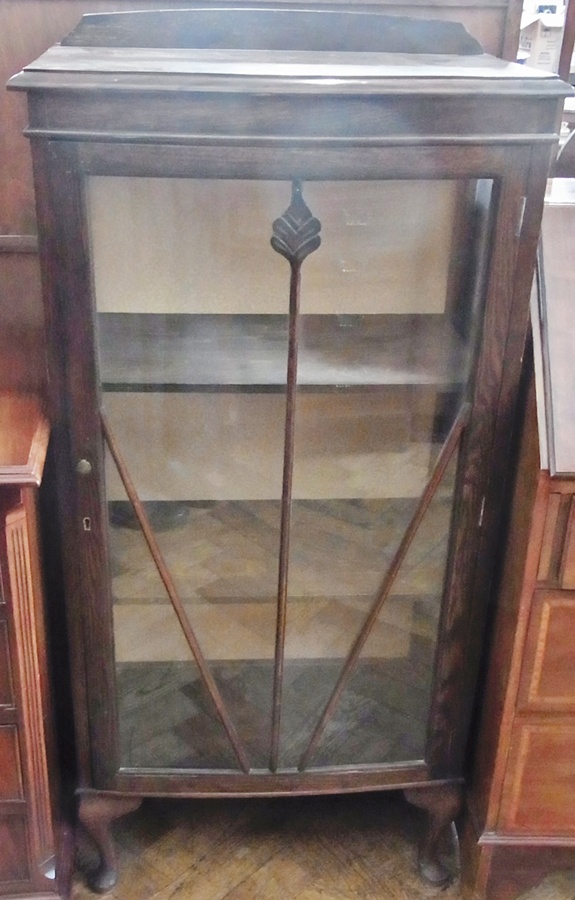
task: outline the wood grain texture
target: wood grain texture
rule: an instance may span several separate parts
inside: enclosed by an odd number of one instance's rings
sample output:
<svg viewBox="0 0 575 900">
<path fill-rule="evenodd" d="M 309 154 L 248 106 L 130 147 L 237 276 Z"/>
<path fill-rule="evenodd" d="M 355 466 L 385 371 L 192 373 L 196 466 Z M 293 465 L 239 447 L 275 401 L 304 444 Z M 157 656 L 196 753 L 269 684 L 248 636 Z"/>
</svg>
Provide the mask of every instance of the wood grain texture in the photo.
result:
<svg viewBox="0 0 575 900">
<path fill-rule="evenodd" d="M 28 490 L 20 509 L 13 510 L 6 518 L 6 536 L 10 577 L 12 588 L 12 603 L 18 660 L 18 669 L 23 700 L 21 708 L 22 724 L 21 739 L 25 745 L 25 760 L 30 812 L 30 836 L 35 859 L 47 858 L 53 851 L 54 843 L 48 761 L 48 736 L 45 725 L 47 709 L 48 685 L 44 640 L 41 579 L 37 538 L 35 499 Z"/>
<path fill-rule="evenodd" d="M 518 721 L 511 738 L 509 768 L 511 775 L 502 794 L 501 821 L 503 829 L 518 833 L 544 834 L 551 836 L 575 836 L 575 821 L 573 815 L 575 804 L 575 780 L 573 750 L 575 738 L 575 726 L 568 720 L 555 719 L 552 723 L 532 718 Z"/>
<path fill-rule="evenodd" d="M 572 498 L 569 506 L 561 558 L 559 576 L 559 583 L 564 590 L 575 590 L 575 503 Z"/>
<path fill-rule="evenodd" d="M 8 894 L 14 891 L 20 892 L 28 887 L 30 883 L 30 872 L 28 855 L 26 821 L 22 816 L 16 815 L 0 819 L 0 838 L 2 849 L 0 856 L 0 890 Z"/>
<path fill-rule="evenodd" d="M 6 605 L 2 597 L 0 604 L 0 717 L 5 710 L 14 710 L 14 687 L 12 675 L 12 664 L 10 647 L 8 639 L 7 621 L 3 614 L 4 610 L 1 607 Z"/>
<path fill-rule="evenodd" d="M 575 596 L 561 591 L 537 591 L 533 598 L 530 623 L 525 647 L 521 686 L 518 702 L 521 709 L 543 712 L 575 712 L 575 651 L 571 645 L 570 636 L 573 632 L 575 609 Z"/>
<path fill-rule="evenodd" d="M 40 484 L 46 454 L 48 438 L 48 425 L 42 415 L 40 401 L 36 395 L 5 394 L 0 394 L 0 484 Z"/>
<path fill-rule="evenodd" d="M 511 505 L 503 571 L 496 612 L 491 628 L 490 657 L 482 693 L 482 709 L 473 761 L 471 788 L 473 812 L 480 832 L 494 830 L 499 810 L 499 797 L 505 769 L 506 750 L 499 752 L 501 735 L 507 735 L 513 718 L 521 668 L 521 655 L 528 627 L 530 598 L 535 585 L 546 519 L 546 499 L 549 488 L 548 475 L 539 472 L 539 463 L 534 382 L 528 378 L 523 385 L 523 414 L 518 425 L 518 442 L 521 449 Z M 528 542 L 525 528 L 528 522 L 532 523 L 532 540 Z M 520 543 L 516 534 L 523 535 Z"/>
<path fill-rule="evenodd" d="M 543 537 L 541 545 L 537 575 L 537 581 L 547 582 L 552 579 L 551 572 L 551 567 L 553 561 L 556 565 L 557 555 L 555 548 L 556 540 L 556 530 L 561 508 L 562 495 L 558 493 L 548 493 L 546 515 Z"/>
<path fill-rule="evenodd" d="M 13 726 L 0 726 L 0 801 L 23 799 L 23 787 L 20 763 L 20 753 L 17 728 Z"/>
<path fill-rule="evenodd" d="M 485 850 L 490 856 L 489 866 L 478 883 L 479 896 L 491 900 L 520 900 L 524 898 L 539 897 L 551 900 L 570 900 L 573 892 L 573 885 L 570 876 L 575 858 L 574 848 L 531 845 L 527 842 L 520 846 L 511 846 L 496 843 L 485 846 Z"/>
<path fill-rule="evenodd" d="M 54 766 L 46 656 L 43 596 L 36 506 L 38 485 L 42 477 L 49 430 L 38 399 L 30 395 L 14 396 L 4 394 L 0 398 L 1 441 L 0 466 L 0 566 L 3 578 L 4 603 L 0 610 L 1 656 L 0 671 L 2 675 L 0 721 L 1 768 L 0 787 L 0 895 L 25 894 L 32 898 L 58 895 L 58 887 L 53 878 L 46 877 L 57 843 L 53 820 L 54 812 L 50 767 Z"/>
<path fill-rule="evenodd" d="M 290 10 L 246 7 L 243 3 L 225 8 L 225 17 L 221 16 L 220 10 L 190 6 L 183 14 L 176 10 L 168 17 L 153 11 L 126 16 L 98 14 L 85 17 L 78 26 L 62 43 L 66 46 L 95 47 L 146 47 L 224 49 L 245 49 L 258 51 L 289 50 L 365 52 L 426 53 L 431 45 L 438 54 L 481 54 L 481 46 L 456 22 L 442 23 L 399 17 L 390 18 L 380 6 L 360 10 L 349 7 L 344 11 L 325 8 L 320 11 L 301 9 L 295 3 Z"/>
</svg>

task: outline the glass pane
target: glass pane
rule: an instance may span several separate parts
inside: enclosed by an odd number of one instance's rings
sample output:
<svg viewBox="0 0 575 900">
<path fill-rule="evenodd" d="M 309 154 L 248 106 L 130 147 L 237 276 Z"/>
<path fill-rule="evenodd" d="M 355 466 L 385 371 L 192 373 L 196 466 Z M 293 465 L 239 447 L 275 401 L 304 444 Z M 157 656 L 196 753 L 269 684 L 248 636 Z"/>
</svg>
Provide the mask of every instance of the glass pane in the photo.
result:
<svg viewBox="0 0 575 900">
<path fill-rule="evenodd" d="M 273 185 L 158 180 L 93 178 L 89 186 L 103 404 L 109 425 L 151 524 L 157 546 L 251 766 L 267 766 L 269 754 L 281 502 L 287 354 L 286 283 L 282 262 L 269 246 L 270 218 L 277 213 Z M 107 460 L 111 552 L 117 574 L 113 581 L 116 667 L 122 766 L 237 768 L 238 763 L 139 528 L 114 463 Z M 247 250 L 261 244 L 263 234 L 270 282 L 260 297 L 260 271 L 245 272 Z M 268 305 L 277 311 L 272 315 L 260 314 Z"/>
<path fill-rule="evenodd" d="M 259 716 L 270 704 L 274 646 L 280 507 L 281 475 L 284 403 L 283 395 L 118 393 L 105 394 L 104 406 L 108 421 L 148 515 L 156 541 L 209 666 L 255 766 L 267 763 L 268 738 Z M 170 725 L 181 737 L 181 701 L 188 707 L 191 653 L 165 591 L 158 591 L 158 577 L 149 552 L 133 524 L 132 508 L 124 501 L 117 470 L 109 466 L 108 489 L 111 522 L 110 539 L 113 554 L 123 574 L 114 601 L 122 606 L 115 612 L 120 713 L 128 702 L 135 717 L 135 692 L 123 697 L 126 675 L 120 650 L 131 635 L 130 670 L 143 692 L 142 725 L 149 719 L 149 694 L 159 682 L 166 695 L 172 678 L 174 710 Z M 222 766 L 222 739 L 214 745 L 211 759 L 206 747 L 196 757 L 198 727 L 208 739 L 207 718 L 214 718 L 213 703 L 195 698 L 196 716 L 188 715 L 188 751 L 175 759 L 170 741 L 162 752 L 158 741 L 146 766 Z M 251 450 L 252 440 L 258 440 L 261 453 L 256 459 Z M 196 674 L 194 692 L 201 688 Z M 164 701 L 163 718 L 170 713 Z M 263 459 L 265 445 L 269 459 Z M 141 753 L 137 764 L 144 765 Z M 267 465 L 267 478 L 261 471 Z"/>
<path fill-rule="evenodd" d="M 424 758 L 427 720 L 450 531 L 453 492 L 458 454 L 454 455 L 428 507 L 391 589 L 340 700 L 333 718 L 325 732 L 313 760 L 314 765 L 341 765 L 420 760 Z"/>
<path fill-rule="evenodd" d="M 425 491 L 442 446 L 467 394 L 477 330 L 468 326 L 474 297 L 467 296 L 464 267 L 454 268 L 452 259 L 465 259 L 465 217 L 459 208 L 471 195 L 471 186 L 450 182 L 428 184 L 362 183 L 303 185 L 303 196 L 311 211 L 322 223 L 322 246 L 303 264 L 297 393 L 295 408 L 294 497 L 291 522 L 285 676 L 282 716 L 282 766 L 297 766 L 337 685 L 348 656 L 378 598 L 388 570 Z M 398 762 L 423 758 L 431 680 L 445 574 L 456 465 L 454 458 L 422 521 L 388 597 L 348 678 L 311 763 L 315 765 L 348 765 Z M 315 300 L 321 275 L 334 302 L 334 314 L 305 313 L 309 291 Z M 338 250 L 325 246 L 332 237 Z"/>
<path fill-rule="evenodd" d="M 107 462 L 121 762 L 125 766 L 237 769 L 238 762 L 201 673 L 203 657 L 252 767 L 267 768 L 270 758 L 286 408 L 289 266 L 270 246 L 272 224 L 290 205 L 290 182 L 89 177 L 87 181 L 103 404 L 110 428 L 153 531 L 156 562 L 139 529 L 115 463 Z M 303 198 L 322 224 L 322 246 L 302 264 L 284 678 L 281 693 L 280 766 L 297 767 L 424 492 L 445 439 L 467 394 L 474 353 L 481 266 L 470 254 L 475 185 L 455 181 L 303 183 Z M 314 764 L 386 763 L 421 757 L 453 499 L 455 459 L 436 493 L 314 756 Z M 156 567 L 164 565 L 200 646 L 202 657 L 195 660 Z"/>
<path fill-rule="evenodd" d="M 167 591 L 159 575 L 131 504 L 121 486 L 114 484 L 109 503 L 110 541 L 119 731 L 121 764 L 128 767 L 145 767 L 217 766 L 235 769 L 237 763 L 213 704 L 173 611 Z M 172 521 L 172 503 L 145 503 L 146 512 L 154 524 L 157 535 L 162 529 L 181 537 L 184 515 L 189 536 L 193 536 L 193 522 L 203 514 L 200 506 L 178 507 L 178 521 Z M 111 477 L 115 471 L 114 462 L 108 453 L 105 466 Z M 112 485 L 118 479 L 110 477 Z"/>
</svg>

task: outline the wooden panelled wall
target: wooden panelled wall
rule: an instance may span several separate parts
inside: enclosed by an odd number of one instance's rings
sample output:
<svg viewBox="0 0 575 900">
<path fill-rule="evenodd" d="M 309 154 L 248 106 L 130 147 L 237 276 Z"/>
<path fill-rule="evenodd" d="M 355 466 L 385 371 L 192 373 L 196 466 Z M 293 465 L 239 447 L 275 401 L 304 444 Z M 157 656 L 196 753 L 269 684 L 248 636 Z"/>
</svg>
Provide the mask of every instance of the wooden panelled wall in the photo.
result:
<svg viewBox="0 0 575 900">
<path fill-rule="evenodd" d="M 27 140 L 22 134 L 27 118 L 24 96 L 0 89 L 0 275 L 0 389 L 43 390 L 44 377 L 43 322 L 41 307 L 39 269 L 36 249 L 34 204 L 30 155 Z M 118 9 L 190 6 L 189 2 L 163 3 L 152 0 L 0 0 L 0 82 L 3 86 L 9 77 L 34 59 L 73 28 L 84 13 Z M 397 0 L 379 0 L 378 5 L 386 6 L 390 13 L 462 21 L 489 53 L 513 59 L 517 45 L 521 0 L 412 0 L 408 4 Z"/>
</svg>

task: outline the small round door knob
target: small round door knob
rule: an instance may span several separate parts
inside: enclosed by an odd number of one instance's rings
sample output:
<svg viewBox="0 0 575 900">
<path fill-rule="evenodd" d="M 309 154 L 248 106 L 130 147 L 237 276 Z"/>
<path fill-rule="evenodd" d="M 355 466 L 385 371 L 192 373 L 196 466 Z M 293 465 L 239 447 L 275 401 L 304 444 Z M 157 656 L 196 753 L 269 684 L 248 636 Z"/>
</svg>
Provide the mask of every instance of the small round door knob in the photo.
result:
<svg viewBox="0 0 575 900">
<path fill-rule="evenodd" d="M 92 471 L 92 465 L 88 459 L 83 458 L 78 461 L 76 466 L 76 470 L 78 474 L 83 475 L 89 475 Z"/>
</svg>

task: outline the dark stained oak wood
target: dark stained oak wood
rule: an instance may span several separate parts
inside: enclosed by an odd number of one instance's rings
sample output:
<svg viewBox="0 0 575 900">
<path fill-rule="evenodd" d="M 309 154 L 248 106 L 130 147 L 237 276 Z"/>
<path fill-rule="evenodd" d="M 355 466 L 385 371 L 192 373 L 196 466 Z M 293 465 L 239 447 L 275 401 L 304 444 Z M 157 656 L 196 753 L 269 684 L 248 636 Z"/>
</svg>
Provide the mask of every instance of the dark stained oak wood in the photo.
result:
<svg viewBox="0 0 575 900">
<path fill-rule="evenodd" d="M 105 47 L 56 47 L 13 79 L 11 86 L 29 92 L 29 136 L 32 141 L 49 352 L 49 409 L 52 416 L 72 662 L 82 814 L 100 845 L 103 862 L 97 885 L 105 889 L 115 879 L 108 821 L 143 795 L 244 796 L 402 788 L 430 813 L 420 867 L 435 883 L 445 879 L 436 857 L 442 834 L 459 807 L 467 741 L 512 459 L 512 431 L 528 322 L 528 302 L 546 179 L 556 144 L 555 121 L 567 89 L 558 79 L 475 54 L 429 58 L 415 55 L 332 50 L 196 50 L 113 46 L 118 43 L 154 43 L 124 37 L 130 18 L 111 16 L 96 22 Z M 467 279 L 461 279 L 461 298 L 448 298 L 448 305 L 472 309 L 480 335 L 468 395 L 457 401 L 454 426 L 406 535 L 373 606 L 343 668 L 342 688 L 369 636 L 416 527 L 422 521 L 450 458 L 457 456 L 453 513 L 424 756 L 387 764 L 283 768 L 273 747 L 270 769 L 251 769 L 237 752 L 242 770 L 186 768 L 124 768 L 121 750 L 114 637 L 100 380 L 86 180 L 90 175 L 183 178 L 318 180 L 467 179 L 456 195 L 463 204 L 478 182 Z M 287 213 L 275 223 L 273 245 L 290 260 L 292 327 L 288 365 L 288 404 L 284 441 L 283 536 L 279 594 L 286 591 L 290 502 L 300 259 L 317 245 L 317 228 L 304 216 L 303 250 L 293 243 Z M 284 616 L 280 602 L 276 634 L 275 735 L 279 734 L 283 657 Z M 131 501 L 139 509 L 119 453 L 113 452 Z M 284 18 L 272 10 L 264 24 Z M 329 23 L 329 15 L 317 10 L 317 21 Z M 245 265 L 258 269 L 256 253 Z M 333 46 L 322 33 L 322 47 Z"/>
<path fill-rule="evenodd" d="M 296 400 L 298 375 L 299 319 L 301 282 L 301 267 L 306 257 L 320 246 L 321 223 L 315 218 L 303 199 L 300 181 L 293 180 L 292 185 L 292 195 L 290 204 L 283 214 L 272 223 L 271 246 L 290 264 L 288 346 L 282 489 L 276 630 L 271 744 L 270 753 L 270 770 L 274 773 L 278 769 L 280 747 L 281 709 L 286 633 L 291 512 L 293 492 Z"/>
<path fill-rule="evenodd" d="M 176 9 L 169 18 L 156 11 L 135 13 L 128 22 L 112 14 L 86 15 L 78 26 L 62 43 L 66 46 L 95 47 L 148 47 L 259 50 L 299 50 L 318 51 L 427 53 L 431 46 L 437 54 L 481 54 L 482 48 L 458 22 L 423 22 L 398 16 L 386 16 L 381 8 L 341 10 L 325 8 L 320 11 L 293 6 L 289 9 L 237 4 L 226 8 L 225 21 L 217 9 L 195 8 L 192 3 L 183 13 Z"/>
<path fill-rule="evenodd" d="M 118 797 L 86 794 L 81 797 L 79 807 L 79 820 L 90 836 L 96 843 L 101 855 L 100 867 L 92 876 L 90 882 L 92 889 L 100 893 L 108 892 L 117 882 L 117 861 L 114 841 L 110 830 L 113 820 L 136 810 L 141 805 L 141 797 Z"/>
<path fill-rule="evenodd" d="M 424 879 L 434 885 L 444 885 L 449 881 L 451 876 L 449 871 L 440 859 L 441 846 L 447 830 L 459 814 L 463 801 L 463 787 L 459 785 L 448 785 L 431 788 L 411 789 L 404 791 L 405 798 L 412 804 L 426 810 L 429 820 L 429 824 L 420 847 L 418 862 L 420 873 Z"/>
</svg>

